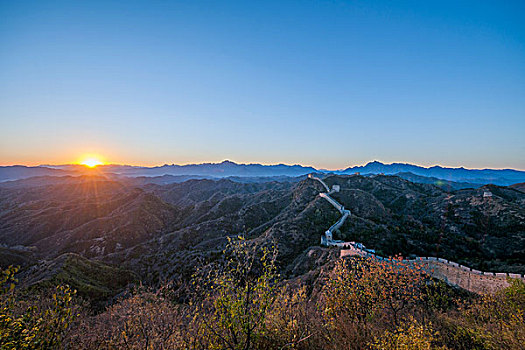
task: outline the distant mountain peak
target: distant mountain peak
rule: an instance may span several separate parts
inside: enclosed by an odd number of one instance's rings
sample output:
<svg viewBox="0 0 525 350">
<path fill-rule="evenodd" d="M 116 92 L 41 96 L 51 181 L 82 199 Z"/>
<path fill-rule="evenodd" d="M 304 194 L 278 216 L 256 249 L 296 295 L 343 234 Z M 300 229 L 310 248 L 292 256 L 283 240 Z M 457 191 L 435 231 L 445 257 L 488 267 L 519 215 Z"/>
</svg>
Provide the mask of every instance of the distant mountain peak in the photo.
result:
<svg viewBox="0 0 525 350">
<path fill-rule="evenodd" d="M 385 164 L 375 160 L 363 166 L 350 167 L 341 172 L 344 174 L 350 174 L 358 172 L 364 175 L 369 174 L 377 174 L 382 173 L 388 175 L 394 175 L 400 173 L 411 173 L 415 175 L 426 177 L 430 177 L 448 181 L 461 182 L 484 185 L 482 184 L 510 185 L 515 183 L 522 182 L 525 177 L 525 172 L 521 171 L 505 169 L 504 170 L 484 169 L 465 169 L 464 167 L 454 168 L 443 167 L 437 165 L 430 167 L 424 167 L 416 165 L 403 163 L 397 163 Z"/>
<path fill-rule="evenodd" d="M 232 161 L 226 159 L 226 160 L 223 161 L 219 164 L 228 165 L 238 165 L 238 164 Z"/>
</svg>

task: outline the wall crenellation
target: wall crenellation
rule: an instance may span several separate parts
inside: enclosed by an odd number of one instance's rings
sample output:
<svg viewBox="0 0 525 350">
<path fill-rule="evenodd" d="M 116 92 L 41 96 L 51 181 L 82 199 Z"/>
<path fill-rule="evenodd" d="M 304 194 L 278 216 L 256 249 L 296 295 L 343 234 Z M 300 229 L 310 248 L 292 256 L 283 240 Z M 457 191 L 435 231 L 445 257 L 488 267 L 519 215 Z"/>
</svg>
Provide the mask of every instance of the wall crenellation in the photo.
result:
<svg viewBox="0 0 525 350">
<path fill-rule="evenodd" d="M 522 274 L 494 272 L 483 272 L 445 259 L 434 257 L 418 257 L 414 259 L 404 259 L 408 263 L 415 263 L 421 265 L 424 271 L 433 277 L 442 280 L 450 285 L 457 286 L 472 292 L 479 294 L 493 293 L 498 290 L 509 286 L 508 277 L 512 278 L 519 279 L 525 282 L 525 275 Z M 371 257 L 380 260 L 390 260 L 393 258 L 385 258 L 358 247 L 350 242 L 351 247 L 348 249 L 342 249 L 340 253 L 340 257 L 349 256 L 356 256 Z"/>
</svg>

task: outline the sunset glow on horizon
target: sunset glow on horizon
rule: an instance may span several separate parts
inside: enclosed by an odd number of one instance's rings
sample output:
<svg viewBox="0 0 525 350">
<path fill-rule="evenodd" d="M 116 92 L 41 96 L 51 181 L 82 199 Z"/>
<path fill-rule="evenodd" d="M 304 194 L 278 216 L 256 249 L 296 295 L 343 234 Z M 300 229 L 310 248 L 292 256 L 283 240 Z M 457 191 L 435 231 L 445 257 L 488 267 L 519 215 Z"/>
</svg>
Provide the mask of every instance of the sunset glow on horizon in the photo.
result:
<svg viewBox="0 0 525 350">
<path fill-rule="evenodd" d="M 78 163 L 80 164 L 90 168 L 93 168 L 99 165 L 103 165 L 104 163 L 104 162 L 97 158 L 93 157 L 87 157 L 89 158 L 85 158 L 81 161 Z"/>
</svg>

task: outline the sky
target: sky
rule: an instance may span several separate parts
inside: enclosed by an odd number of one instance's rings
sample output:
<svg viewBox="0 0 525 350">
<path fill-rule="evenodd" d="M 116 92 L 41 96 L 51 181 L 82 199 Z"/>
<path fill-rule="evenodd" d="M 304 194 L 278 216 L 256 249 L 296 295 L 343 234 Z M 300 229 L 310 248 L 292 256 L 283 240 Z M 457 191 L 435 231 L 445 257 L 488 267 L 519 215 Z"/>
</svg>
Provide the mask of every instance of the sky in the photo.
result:
<svg viewBox="0 0 525 350">
<path fill-rule="evenodd" d="M 104 162 L 141 165 L 180 164 L 223 161 L 300 164 L 329 169 L 344 168 L 374 160 L 475 168 L 506 168 L 525 169 L 525 1 L 516 1 L 244 1 L 12 1 L 0 0 L 0 165 L 23 164 L 27 165 L 72 163 L 88 155 L 102 158 Z"/>
</svg>

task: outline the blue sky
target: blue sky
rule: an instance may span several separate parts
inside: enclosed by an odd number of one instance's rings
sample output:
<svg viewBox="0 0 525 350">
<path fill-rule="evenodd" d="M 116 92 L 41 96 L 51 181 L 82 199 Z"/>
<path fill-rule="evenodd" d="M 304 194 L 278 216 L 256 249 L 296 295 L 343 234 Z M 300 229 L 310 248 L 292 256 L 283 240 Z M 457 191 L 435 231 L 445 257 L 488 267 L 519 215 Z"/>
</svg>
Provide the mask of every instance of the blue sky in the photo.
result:
<svg viewBox="0 0 525 350">
<path fill-rule="evenodd" d="M 295 163 L 333 169 L 364 163 L 371 160 L 479 168 L 525 168 L 525 1 L 196 1 L 84 1 L 0 1 L 0 164 L 69 163 L 86 154 L 98 154 L 108 162 L 146 165 L 229 160 L 240 162 Z"/>
</svg>

